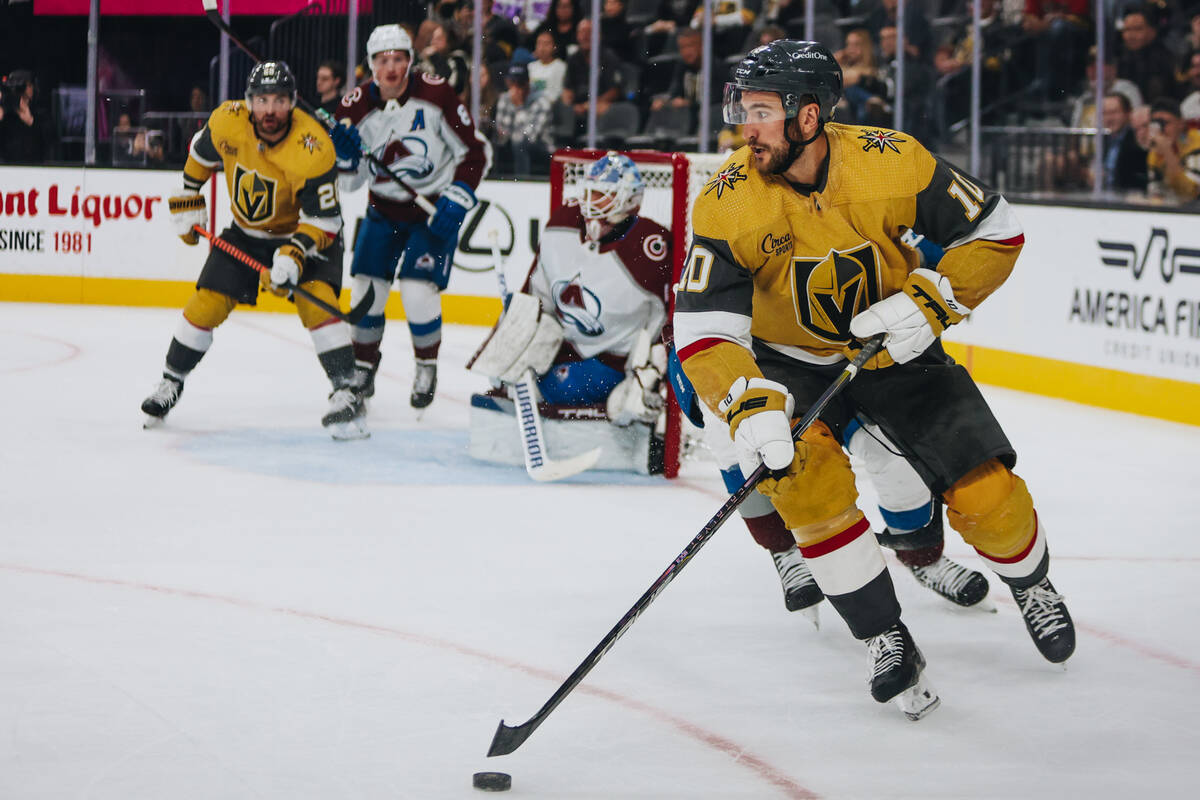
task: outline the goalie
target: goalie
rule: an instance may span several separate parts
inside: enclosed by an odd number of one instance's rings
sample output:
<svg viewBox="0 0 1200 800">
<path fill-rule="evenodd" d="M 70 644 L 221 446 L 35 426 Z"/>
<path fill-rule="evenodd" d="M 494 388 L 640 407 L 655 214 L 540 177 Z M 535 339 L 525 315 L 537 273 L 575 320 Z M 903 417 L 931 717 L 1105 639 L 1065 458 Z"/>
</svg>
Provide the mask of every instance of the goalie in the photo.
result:
<svg viewBox="0 0 1200 800">
<path fill-rule="evenodd" d="M 546 420 L 548 449 L 554 454 L 573 449 L 602 447 L 598 468 L 661 472 L 661 450 L 654 429 L 663 410 L 662 376 L 666 366 L 666 348 L 660 344 L 672 285 L 669 231 L 639 213 L 645 185 L 634 161 L 611 151 L 590 165 L 567 204 L 552 210 L 532 266 L 520 291 L 512 296 L 502 318 L 467 367 L 502 384 L 513 385 L 532 374 Z M 499 463 L 522 463 L 521 443 L 513 433 L 508 388 L 501 386 L 472 399 L 471 455 Z"/>
</svg>

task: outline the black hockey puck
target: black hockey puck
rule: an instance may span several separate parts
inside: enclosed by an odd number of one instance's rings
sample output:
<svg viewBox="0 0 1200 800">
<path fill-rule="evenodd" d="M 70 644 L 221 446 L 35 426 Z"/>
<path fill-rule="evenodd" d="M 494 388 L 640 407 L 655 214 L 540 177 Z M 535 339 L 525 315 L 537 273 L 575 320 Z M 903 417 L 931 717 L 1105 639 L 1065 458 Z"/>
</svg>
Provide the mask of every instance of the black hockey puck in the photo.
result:
<svg viewBox="0 0 1200 800">
<path fill-rule="evenodd" d="M 473 784 L 474 788 L 486 791 L 505 791 L 510 789 L 512 780 L 511 775 L 501 772 L 478 772 L 473 774 Z"/>
</svg>

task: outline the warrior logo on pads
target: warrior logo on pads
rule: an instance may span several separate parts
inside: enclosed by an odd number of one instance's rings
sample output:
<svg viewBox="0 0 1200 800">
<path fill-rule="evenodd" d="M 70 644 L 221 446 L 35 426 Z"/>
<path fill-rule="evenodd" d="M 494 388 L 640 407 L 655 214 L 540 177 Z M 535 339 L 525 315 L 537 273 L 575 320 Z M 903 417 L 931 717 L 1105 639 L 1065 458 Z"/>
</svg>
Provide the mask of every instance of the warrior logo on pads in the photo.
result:
<svg viewBox="0 0 1200 800">
<path fill-rule="evenodd" d="M 606 329 L 599 319 L 602 304 L 596 294 L 584 286 L 578 274 L 569 281 L 559 280 L 554 283 L 551 290 L 557 315 L 562 322 L 573 326 L 586 336 L 601 336 Z"/>
<path fill-rule="evenodd" d="M 852 317 L 880 299 L 879 258 L 872 243 L 867 242 L 855 248 L 840 251 L 831 249 L 824 258 L 807 258 L 797 257 L 792 259 L 794 301 L 799 324 L 814 335 L 831 342 L 848 342 L 851 338 L 849 326 Z"/>
<path fill-rule="evenodd" d="M 276 182 L 238 164 L 236 167 L 233 190 L 233 203 L 240 216 L 250 223 L 259 223 L 267 221 L 274 215 L 275 207 Z"/>
</svg>

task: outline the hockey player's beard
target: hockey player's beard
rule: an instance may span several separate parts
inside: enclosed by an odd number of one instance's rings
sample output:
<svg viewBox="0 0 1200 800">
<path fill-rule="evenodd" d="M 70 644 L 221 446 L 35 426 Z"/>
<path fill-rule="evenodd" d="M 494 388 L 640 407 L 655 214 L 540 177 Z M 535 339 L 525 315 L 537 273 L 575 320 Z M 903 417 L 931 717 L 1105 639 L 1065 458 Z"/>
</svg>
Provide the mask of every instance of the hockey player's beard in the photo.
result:
<svg viewBox="0 0 1200 800">
<path fill-rule="evenodd" d="M 266 141 L 277 141 L 286 130 L 290 122 L 290 112 L 286 114 L 277 114 L 271 113 L 252 116 L 252 122 L 257 136 Z"/>
<path fill-rule="evenodd" d="M 771 145 L 760 143 L 756 136 L 746 142 L 755 151 L 754 168 L 763 174 L 782 175 L 800 157 L 809 143 L 814 140 L 816 136 L 806 141 L 800 139 L 801 133 L 797 121 L 793 119 L 786 122 L 784 143 L 777 145 Z M 766 163 L 760 165 L 758 149 L 765 151 L 767 158 Z"/>
</svg>

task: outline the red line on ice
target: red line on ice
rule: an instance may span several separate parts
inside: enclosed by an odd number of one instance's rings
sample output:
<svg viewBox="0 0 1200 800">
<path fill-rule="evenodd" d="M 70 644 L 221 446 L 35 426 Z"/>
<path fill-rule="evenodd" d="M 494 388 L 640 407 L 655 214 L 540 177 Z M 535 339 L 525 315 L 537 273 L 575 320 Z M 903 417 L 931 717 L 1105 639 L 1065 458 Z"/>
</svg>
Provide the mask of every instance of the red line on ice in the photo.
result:
<svg viewBox="0 0 1200 800">
<path fill-rule="evenodd" d="M 451 641 L 374 624 L 281 606 L 271 606 L 231 596 L 112 578 L 106 578 L 71 572 L 0 563 L 0 568 L 16 572 L 65 578 L 97 584 L 144 590 L 167 595 L 214 601 L 240 608 L 269 611 L 303 619 L 319 621 L 338 626 L 390 635 L 407 641 L 495 663 L 555 684 L 560 684 L 564 677 L 559 674 Z M 783 772 L 731 740 L 663 710 L 615 692 L 583 684 L 577 690 L 643 713 L 671 726 L 687 736 L 732 758 L 735 763 L 748 769 L 758 777 L 782 790 L 787 797 L 797 800 L 816 800 L 821 796 L 797 783 Z"/>
</svg>

